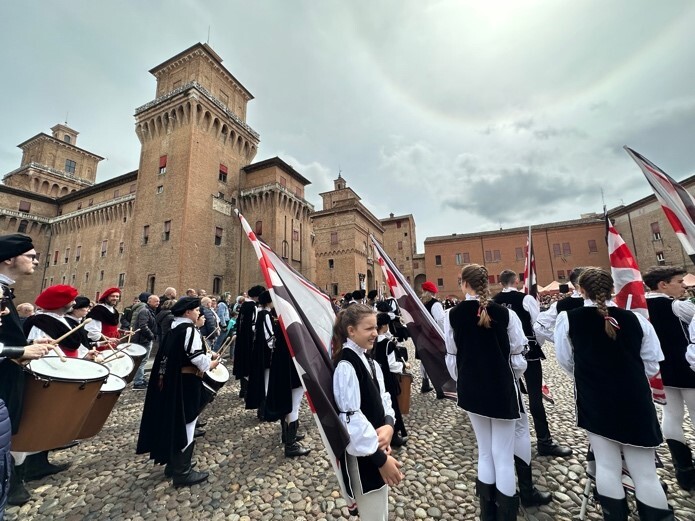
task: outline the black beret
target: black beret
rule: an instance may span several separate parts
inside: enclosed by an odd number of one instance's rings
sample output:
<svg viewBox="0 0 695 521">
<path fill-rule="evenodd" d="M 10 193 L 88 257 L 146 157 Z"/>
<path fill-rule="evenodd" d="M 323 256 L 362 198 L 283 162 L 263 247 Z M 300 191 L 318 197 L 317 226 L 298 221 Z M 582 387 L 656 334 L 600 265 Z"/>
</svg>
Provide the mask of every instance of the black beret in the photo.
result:
<svg viewBox="0 0 695 521">
<path fill-rule="evenodd" d="M 29 236 L 22 234 L 13 234 L 7 235 L 0 236 L 0 262 L 16 257 L 33 249 L 34 248 L 32 240 Z"/>
<path fill-rule="evenodd" d="M 182 297 L 173 305 L 171 309 L 171 313 L 175 316 L 182 316 L 186 311 L 194 309 L 199 308 L 201 304 L 199 298 L 195 297 Z"/>
<path fill-rule="evenodd" d="M 264 306 L 272 302 L 272 300 L 270 292 L 266 290 L 259 296 L 259 304 L 263 305 Z"/>
<path fill-rule="evenodd" d="M 363 298 L 363 294 L 362 294 L 361 290 L 356 290 L 352 292 L 352 298 L 355 300 L 359 300 Z"/>
<path fill-rule="evenodd" d="M 368 292 L 367 296 L 368 299 L 373 299 L 377 297 L 378 293 L 379 292 L 375 289 Z"/>
<path fill-rule="evenodd" d="M 77 296 L 75 299 L 75 303 L 73 307 L 73 309 L 79 309 L 88 308 L 90 305 L 90 299 L 84 296 Z"/>
<path fill-rule="evenodd" d="M 376 307 L 377 311 L 387 313 L 391 311 L 390 307 L 388 302 L 383 301 L 376 303 Z"/>
<path fill-rule="evenodd" d="M 259 285 L 255 286 L 254 286 L 248 290 L 247 294 L 252 298 L 256 298 L 260 296 L 267 289 L 263 286 Z"/>
</svg>

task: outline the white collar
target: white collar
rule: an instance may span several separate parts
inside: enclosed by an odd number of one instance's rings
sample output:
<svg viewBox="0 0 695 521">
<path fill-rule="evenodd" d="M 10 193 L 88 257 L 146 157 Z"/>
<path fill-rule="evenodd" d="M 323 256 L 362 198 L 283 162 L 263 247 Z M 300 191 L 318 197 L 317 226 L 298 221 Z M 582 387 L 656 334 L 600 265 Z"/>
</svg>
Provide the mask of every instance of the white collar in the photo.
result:
<svg viewBox="0 0 695 521">
<path fill-rule="evenodd" d="M 9 286 L 15 284 L 16 281 L 7 276 L 8 275 L 2 274 L 0 272 L 0 282 L 1 282 Z"/>
<path fill-rule="evenodd" d="M 479 300 L 479 299 L 478 295 L 471 295 L 467 293 L 465 295 L 465 300 Z"/>
<path fill-rule="evenodd" d="M 519 291 L 516 288 L 512 287 L 506 287 L 502 289 L 502 293 L 513 292 Z"/>
<path fill-rule="evenodd" d="M 583 298 L 580 292 L 578 292 L 575 288 L 572 293 L 571 298 Z"/>
<path fill-rule="evenodd" d="M 673 297 L 657 291 L 649 291 L 651 292 L 647 293 L 646 298 L 661 298 L 659 297 L 667 298 L 673 300 L 674 300 Z"/>
<path fill-rule="evenodd" d="M 364 355 L 367 351 L 367 350 L 363 348 L 350 339 L 348 338 L 344 344 L 343 345 L 344 348 L 348 348 L 357 353 L 357 354 Z"/>
<path fill-rule="evenodd" d="M 596 307 L 596 302 L 590 299 L 584 299 L 584 306 L 587 307 Z M 608 300 L 604 302 L 606 302 L 606 306 L 609 307 L 617 307 L 617 306 L 612 300 Z"/>
</svg>

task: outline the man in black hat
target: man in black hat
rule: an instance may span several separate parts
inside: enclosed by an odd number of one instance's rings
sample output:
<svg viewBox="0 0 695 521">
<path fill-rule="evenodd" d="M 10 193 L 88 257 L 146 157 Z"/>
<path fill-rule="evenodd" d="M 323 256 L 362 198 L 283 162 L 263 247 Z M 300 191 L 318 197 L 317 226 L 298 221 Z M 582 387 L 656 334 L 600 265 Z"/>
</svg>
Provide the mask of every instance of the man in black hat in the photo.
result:
<svg viewBox="0 0 695 521">
<path fill-rule="evenodd" d="M 140 454 L 149 453 L 156 464 L 166 464 L 165 475 L 172 478 L 175 487 L 188 486 L 207 480 L 209 473 L 193 471 L 191 462 L 195 444 L 194 434 L 197 417 L 208 400 L 203 391 L 202 373 L 215 368 L 220 363 L 216 353 L 207 353 L 202 339 L 195 326 L 200 314 L 200 299 L 193 297 L 182 297 L 171 309 L 174 319 L 171 330 L 165 337 L 156 355 L 146 395 L 136 452 Z"/>
<path fill-rule="evenodd" d="M 249 376 L 251 368 L 251 355 L 254 341 L 255 331 L 256 313 L 259 296 L 267 289 L 264 286 L 258 285 L 248 289 L 248 297 L 244 302 L 239 309 L 239 315 L 237 321 L 237 336 L 234 351 L 234 359 L 233 374 L 240 382 L 240 387 L 239 398 L 245 398 L 247 390 Z"/>
</svg>

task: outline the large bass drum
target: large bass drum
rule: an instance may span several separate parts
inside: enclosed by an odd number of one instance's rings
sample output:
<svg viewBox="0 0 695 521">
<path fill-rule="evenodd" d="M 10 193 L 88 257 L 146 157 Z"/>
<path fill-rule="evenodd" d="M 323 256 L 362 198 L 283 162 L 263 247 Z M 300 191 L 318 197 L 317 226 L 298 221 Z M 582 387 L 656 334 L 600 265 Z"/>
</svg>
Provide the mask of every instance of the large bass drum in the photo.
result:
<svg viewBox="0 0 695 521">
<path fill-rule="evenodd" d="M 124 379 L 128 378 L 130 374 L 134 372 L 135 367 L 133 358 L 124 351 L 105 350 L 100 352 L 100 354 L 104 360 L 103 365 L 109 368 L 110 373 Z"/>
<path fill-rule="evenodd" d="M 98 434 L 102 429 L 122 392 L 126 386 L 126 382 L 120 377 L 111 374 L 103 384 L 91 409 L 76 439 L 84 439 L 92 437 Z"/>
<path fill-rule="evenodd" d="M 72 358 L 67 358 L 65 362 L 54 356 L 48 356 L 31 362 L 25 369 L 25 390 L 23 410 L 18 432 L 12 439 L 12 449 L 21 452 L 28 452 L 49 450 L 66 444 L 76 439 L 89 413 L 102 385 L 109 375 L 109 368 L 88 360 Z"/>
</svg>

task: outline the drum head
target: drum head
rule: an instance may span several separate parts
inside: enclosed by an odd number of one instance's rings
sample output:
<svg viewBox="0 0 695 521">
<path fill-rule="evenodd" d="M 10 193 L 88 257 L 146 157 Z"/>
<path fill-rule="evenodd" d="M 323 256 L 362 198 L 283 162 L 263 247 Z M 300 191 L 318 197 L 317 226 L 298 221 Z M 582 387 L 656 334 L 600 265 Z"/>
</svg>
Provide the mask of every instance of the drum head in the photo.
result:
<svg viewBox="0 0 695 521">
<path fill-rule="evenodd" d="M 100 389 L 100 392 L 105 393 L 103 392 L 111 393 L 116 392 L 120 392 L 125 388 L 126 384 L 124 380 L 116 375 L 110 374 Z"/>
<path fill-rule="evenodd" d="M 121 348 L 127 345 L 122 352 L 124 352 L 131 356 L 136 357 L 143 357 L 147 354 L 147 349 L 143 346 L 139 344 L 132 343 L 128 344 L 123 344 L 118 347 Z"/>
<path fill-rule="evenodd" d="M 212 370 L 208 370 L 206 373 L 211 379 L 221 383 L 226 383 L 229 379 L 229 371 L 224 365 L 220 364 Z"/>
<path fill-rule="evenodd" d="M 30 372 L 38 376 L 53 380 L 76 381 L 92 381 L 104 379 L 109 375 L 109 368 L 89 360 L 74 358 L 68 358 L 63 363 L 58 356 L 47 356 L 30 362 L 29 367 Z"/>
<path fill-rule="evenodd" d="M 115 351 L 107 350 L 101 352 L 101 354 L 105 360 L 112 356 L 115 357 L 102 364 L 107 367 L 111 373 L 119 377 L 124 378 L 128 376 L 132 371 L 134 367 L 134 361 L 129 355 L 124 352 L 115 353 Z"/>
</svg>

